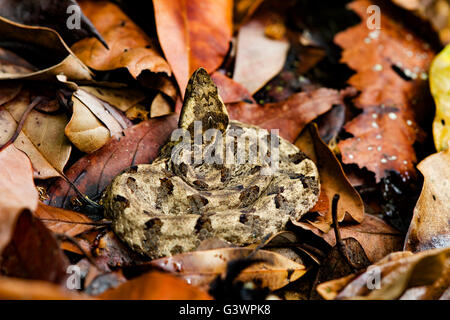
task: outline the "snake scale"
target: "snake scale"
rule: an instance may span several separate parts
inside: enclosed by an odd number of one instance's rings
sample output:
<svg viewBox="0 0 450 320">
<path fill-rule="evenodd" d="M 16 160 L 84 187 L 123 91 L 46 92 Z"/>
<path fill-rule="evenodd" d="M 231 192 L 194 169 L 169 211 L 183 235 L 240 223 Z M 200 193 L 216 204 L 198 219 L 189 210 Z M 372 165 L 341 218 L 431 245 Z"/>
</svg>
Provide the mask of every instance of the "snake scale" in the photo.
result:
<svg viewBox="0 0 450 320">
<path fill-rule="evenodd" d="M 317 201 L 320 188 L 317 166 L 301 152 L 296 146 L 264 129 L 229 119 L 226 108 L 219 95 L 217 88 L 206 71 L 200 67 L 191 77 L 187 87 L 179 122 L 180 134 L 163 146 L 158 157 L 150 164 L 142 164 L 129 168 L 115 177 L 104 193 L 102 200 L 106 216 L 112 220 L 112 226 L 117 235 L 134 250 L 151 258 L 156 258 L 193 250 L 205 239 L 218 238 L 235 245 L 245 245 L 257 242 L 267 235 L 283 230 L 290 218 L 298 219 L 312 208 Z M 274 151 L 277 156 L 274 170 Z M 181 136 L 189 138 L 180 142 Z"/>
</svg>

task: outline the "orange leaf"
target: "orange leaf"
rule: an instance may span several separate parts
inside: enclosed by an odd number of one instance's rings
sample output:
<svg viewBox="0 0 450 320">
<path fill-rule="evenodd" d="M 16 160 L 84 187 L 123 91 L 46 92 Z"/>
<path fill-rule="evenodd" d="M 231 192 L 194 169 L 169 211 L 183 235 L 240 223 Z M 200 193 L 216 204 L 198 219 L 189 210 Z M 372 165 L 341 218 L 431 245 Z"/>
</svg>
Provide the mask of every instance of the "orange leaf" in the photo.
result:
<svg viewBox="0 0 450 320">
<path fill-rule="evenodd" d="M 0 299 L 11 300 L 80 300 L 93 299 L 86 295 L 78 294 L 77 292 L 66 290 L 59 286 L 45 281 L 35 280 L 28 280 L 6 277 L 0 277 Z"/>
<path fill-rule="evenodd" d="M 189 78 L 194 71 L 200 67 L 205 68 L 210 74 L 219 67 L 227 53 L 232 34 L 232 14 L 233 0 L 225 0 L 154 0 L 155 17 L 158 36 L 161 46 L 177 80 L 182 96 L 183 96 Z"/>
<path fill-rule="evenodd" d="M 12 144 L 0 152 L 0 192 L 1 196 L 0 207 L 0 253 L 5 245 L 10 239 L 16 218 L 23 209 L 28 209 L 33 211 L 37 208 L 38 202 L 38 194 L 33 182 L 33 174 L 31 164 L 29 160 L 25 154 L 17 149 Z"/>
<path fill-rule="evenodd" d="M 186 282 L 171 275 L 159 272 L 153 271 L 131 280 L 123 284 L 116 288 L 108 290 L 99 296 L 100 299 L 111 300 L 211 300 L 211 297 L 205 292 L 197 288 L 186 283 Z"/>
<path fill-rule="evenodd" d="M 56 233 L 63 234 L 73 237 L 94 227 L 95 222 L 86 216 L 77 212 L 72 211 L 46 205 L 40 202 L 34 214 L 37 217 L 45 224 L 47 228 Z"/>
<path fill-rule="evenodd" d="M 118 6 L 110 2 L 102 1 L 97 2 L 87 1 L 80 1 L 80 5 L 84 13 L 92 22 L 109 46 L 109 51 L 95 38 L 84 39 L 74 44 L 71 49 L 85 64 L 94 69 L 103 71 L 116 69 L 124 67 L 128 68 L 131 75 L 136 79 L 145 69 L 155 73 L 162 72 L 170 76 L 171 72 L 169 66 L 157 48 L 156 39 L 149 38 L 129 17 L 124 14 Z"/>
</svg>

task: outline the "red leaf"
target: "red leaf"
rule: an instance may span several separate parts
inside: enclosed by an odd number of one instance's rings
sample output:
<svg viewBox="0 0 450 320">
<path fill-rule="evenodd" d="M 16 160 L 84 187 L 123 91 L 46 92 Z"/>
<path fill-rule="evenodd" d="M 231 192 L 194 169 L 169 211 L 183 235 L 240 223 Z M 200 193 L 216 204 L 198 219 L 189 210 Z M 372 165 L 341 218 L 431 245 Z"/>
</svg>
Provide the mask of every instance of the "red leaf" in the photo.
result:
<svg viewBox="0 0 450 320">
<path fill-rule="evenodd" d="M 381 10 L 381 29 L 369 30 L 366 23 L 367 14 L 366 9 L 374 3 L 368 0 L 359 0 L 351 3 L 350 8 L 356 12 L 362 19 L 361 23 L 336 35 L 335 42 L 343 48 L 342 61 L 357 72 L 349 81 L 352 86 L 361 91 L 360 95 L 355 101 L 356 106 L 363 109 L 363 113 L 345 126 L 346 130 L 355 136 L 339 143 L 344 163 L 355 163 L 375 173 L 377 181 L 384 177 L 387 170 L 393 170 L 398 172 L 406 178 L 414 171 L 415 153 L 412 146 L 419 137 L 419 129 L 414 119 L 414 111 L 427 108 L 420 108 L 427 96 L 427 71 L 434 55 L 428 44 L 416 37 L 405 27 L 397 22 L 383 10 Z"/>
<path fill-rule="evenodd" d="M 302 92 L 294 94 L 287 100 L 275 103 L 269 103 L 262 106 L 254 103 L 254 104 L 243 102 L 227 105 L 228 111 L 231 119 L 259 126 L 267 130 L 276 129 L 280 130 L 279 135 L 292 143 L 297 137 L 305 126 L 307 124 L 318 116 L 330 110 L 333 105 L 338 104 L 343 104 L 343 94 L 333 89 L 320 88 L 309 92 Z"/>
</svg>

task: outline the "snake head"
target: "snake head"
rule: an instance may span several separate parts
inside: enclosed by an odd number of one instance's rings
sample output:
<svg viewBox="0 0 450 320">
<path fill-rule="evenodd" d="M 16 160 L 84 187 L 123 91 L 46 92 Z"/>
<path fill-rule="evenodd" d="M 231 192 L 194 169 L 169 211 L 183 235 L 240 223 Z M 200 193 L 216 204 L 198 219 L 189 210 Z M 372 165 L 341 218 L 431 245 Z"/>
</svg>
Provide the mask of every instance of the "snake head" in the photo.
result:
<svg viewBox="0 0 450 320">
<path fill-rule="evenodd" d="M 189 131 L 191 135 L 194 135 L 194 122 L 198 121 L 201 122 L 202 133 L 211 128 L 219 130 L 224 133 L 228 127 L 229 119 L 228 113 L 226 107 L 223 102 L 218 93 L 218 89 L 207 72 L 204 68 L 198 68 L 192 75 L 188 83 L 185 93 L 185 97 L 178 124 L 178 127 Z"/>
</svg>

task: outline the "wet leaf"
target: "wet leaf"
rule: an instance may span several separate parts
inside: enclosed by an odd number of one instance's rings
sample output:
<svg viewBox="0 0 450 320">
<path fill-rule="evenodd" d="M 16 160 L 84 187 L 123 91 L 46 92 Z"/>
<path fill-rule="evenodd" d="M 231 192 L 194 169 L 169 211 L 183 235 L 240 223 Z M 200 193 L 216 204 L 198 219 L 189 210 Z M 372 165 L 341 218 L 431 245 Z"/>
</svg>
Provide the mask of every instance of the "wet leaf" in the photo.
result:
<svg viewBox="0 0 450 320">
<path fill-rule="evenodd" d="M 42 27 L 32 27 L 21 25 L 0 17 L 0 36 L 5 42 L 6 40 L 17 43 L 23 43 L 29 46 L 34 46 L 37 54 L 43 54 L 46 52 L 51 52 L 46 58 L 51 57 L 52 65 L 37 71 L 28 69 L 28 67 L 11 70 L 0 70 L 0 79 L 16 79 L 39 80 L 54 80 L 56 75 L 61 74 L 66 75 L 68 79 L 75 80 L 91 80 L 91 73 L 87 67 L 75 56 L 72 53 L 65 43 L 55 31 Z"/>
<path fill-rule="evenodd" d="M 275 103 L 269 103 L 262 106 L 254 103 L 242 102 L 226 105 L 231 119 L 256 125 L 268 130 L 275 129 L 279 129 L 279 135 L 289 141 L 293 142 L 306 125 L 320 115 L 331 109 L 334 104 L 343 104 L 343 94 L 336 90 L 324 88 L 322 88 L 309 92 L 301 92 L 293 95 L 287 100 Z"/>
<path fill-rule="evenodd" d="M 145 274 L 137 278 L 131 280 L 123 284 L 116 288 L 106 291 L 97 298 L 109 300 L 192 300 L 210 300 L 211 298 L 207 293 L 195 287 L 185 283 L 183 280 L 168 274 L 153 271 Z"/>
<path fill-rule="evenodd" d="M 424 177 L 424 183 L 422 191 L 415 208 L 414 213 L 405 242 L 405 249 L 415 252 L 436 248 L 450 247 L 450 149 L 446 149 L 448 150 L 429 156 L 417 166 Z"/>
<path fill-rule="evenodd" d="M 94 69 L 103 71 L 123 68 L 127 68 L 131 75 L 136 79 L 145 69 L 155 73 L 164 73 L 170 76 L 171 72 L 170 67 L 162 56 L 158 48 L 156 40 L 151 38 L 147 35 L 127 16 L 122 11 L 116 4 L 110 2 L 102 1 L 97 2 L 91 1 L 80 1 L 80 5 L 85 15 L 89 18 L 108 44 L 109 50 L 102 45 L 97 39 L 93 38 L 81 40 L 72 46 L 73 51 L 85 64 Z"/>
<path fill-rule="evenodd" d="M 184 96 L 184 92 L 191 74 L 201 66 L 211 73 L 219 67 L 227 53 L 232 34 L 232 14 L 233 0 L 193 0 L 188 2 L 181 0 L 168 1 L 162 0 L 153 0 L 156 24 L 159 41 L 176 79 L 182 96 Z"/>
<path fill-rule="evenodd" d="M 30 211 L 27 210 L 19 215 L 11 240 L 2 253 L 0 268 L 3 274 L 8 276 L 39 280 L 43 280 L 59 284 L 63 283 L 66 279 L 68 275 L 66 272 L 69 262 L 67 258 L 59 248 L 59 243 L 41 221 L 33 216 Z"/>
<path fill-rule="evenodd" d="M 32 171 L 31 165 L 29 160 L 23 152 L 10 145 L 0 152 L 0 193 L 2 196 L 2 201 L 0 201 L 0 253 L 6 244 L 10 239 L 14 226 L 17 217 L 22 210 L 27 209 L 33 211 L 37 208 L 38 202 L 38 194 L 33 182 Z"/>
<path fill-rule="evenodd" d="M 244 248 L 223 248 L 221 249 L 209 250 L 189 252 L 169 257 L 154 260 L 149 264 L 162 268 L 163 270 L 177 274 L 191 284 L 202 287 L 208 286 L 216 277 L 224 274 L 227 267 L 227 263 L 235 259 L 242 259 L 247 257 L 255 250 Z M 264 250 L 258 250 L 252 257 L 252 259 L 260 259 L 264 261 L 253 265 L 242 271 L 236 279 L 244 282 L 249 281 L 257 281 L 263 287 L 267 287 L 273 290 L 280 288 L 301 277 L 306 271 L 305 266 L 288 259 L 277 253 Z"/>
<path fill-rule="evenodd" d="M 415 172 L 414 167 L 416 157 L 413 145 L 420 135 L 420 130 L 415 121 L 414 111 L 421 110 L 426 110 L 427 71 L 433 56 L 432 51 L 427 43 L 415 36 L 412 32 L 381 10 L 381 29 L 369 30 L 366 25 L 367 9 L 373 2 L 365 0 L 351 2 L 350 8 L 362 18 L 362 23 L 337 34 L 334 41 L 343 49 L 341 61 L 357 72 L 347 81 L 362 93 L 355 100 L 356 106 L 363 109 L 363 113 L 345 125 L 345 130 L 355 136 L 339 143 L 343 162 L 347 164 L 354 163 L 375 173 L 377 182 L 386 175 L 387 170 L 392 170 L 397 172 L 407 179 Z"/>
<path fill-rule="evenodd" d="M 151 119 L 124 130 L 124 136 L 112 138 L 102 148 L 91 154 L 84 156 L 66 171 L 66 175 L 70 181 L 74 183 L 82 193 L 94 199 L 99 196 L 104 189 L 118 173 L 131 166 L 144 163 L 149 163 L 157 156 L 159 149 L 167 140 L 172 132 L 177 126 L 177 116 L 173 115 L 167 117 Z M 48 193 L 50 197 L 49 204 L 54 206 L 73 210 L 74 206 L 71 202 L 76 195 L 67 182 L 59 178 L 49 189 Z"/>
<path fill-rule="evenodd" d="M 241 27 L 237 36 L 236 60 L 234 70 L 233 79 L 244 86 L 251 94 L 255 93 L 271 79 L 280 72 L 284 65 L 289 47 L 289 43 L 286 34 L 282 34 L 280 38 L 272 38 L 267 35 L 266 29 L 276 24 L 280 24 L 280 28 L 285 28 L 282 16 L 272 10 L 259 11 L 250 20 Z"/>
</svg>

